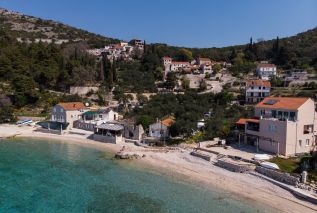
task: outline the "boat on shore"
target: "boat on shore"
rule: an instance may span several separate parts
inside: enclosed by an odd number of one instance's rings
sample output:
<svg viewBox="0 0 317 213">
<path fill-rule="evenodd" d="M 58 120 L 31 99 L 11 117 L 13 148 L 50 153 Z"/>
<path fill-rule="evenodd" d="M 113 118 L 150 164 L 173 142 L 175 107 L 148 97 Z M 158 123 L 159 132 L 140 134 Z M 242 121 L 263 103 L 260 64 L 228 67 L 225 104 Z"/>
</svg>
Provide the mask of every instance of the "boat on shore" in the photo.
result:
<svg viewBox="0 0 317 213">
<path fill-rule="evenodd" d="M 265 168 L 277 170 L 280 170 L 279 166 L 277 164 L 269 162 L 263 162 L 259 164 L 261 165 L 261 166 Z"/>
<path fill-rule="evenodd" d="M 25 120 L 21 120 L 15 123 L 18 125 L 25 125 L 33 123 L 33 120 L 29 119 Z"/>
</svg>

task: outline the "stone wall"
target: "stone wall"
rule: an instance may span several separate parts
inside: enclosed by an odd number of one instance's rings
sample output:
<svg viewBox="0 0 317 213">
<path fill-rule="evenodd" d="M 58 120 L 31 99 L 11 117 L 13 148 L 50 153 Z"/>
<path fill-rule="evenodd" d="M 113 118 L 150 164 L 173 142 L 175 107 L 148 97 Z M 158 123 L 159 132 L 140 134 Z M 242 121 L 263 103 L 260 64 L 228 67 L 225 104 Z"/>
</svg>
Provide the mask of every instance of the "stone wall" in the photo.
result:
<svg viewBox="0 0 317 213">
<path fill-rule="evenodd" d="M 281 172 L 281 171 L 265 168 L 261 166 L 257 166 L 255 170 L 257 172 L 273 179 L 290 185 L 297 185 L 298 182 L 299 184 L 300 178 L 289 175 L 291 174 Z"/>
<path fill-rule="evenodd" d="M 255 166 L 252 164 L 248 164 L 242 163 L 244 164 L 239 164 L 239 162 L 236 163 L 227 161 L 225 160 L 220 159 L 214 164 L 222 168 L 224 168 L 230 171 L 235 172 L 243 173 L 251 171 L 255 169 Z"/>
<path fill-rule="evenodd" d="M 194 152 L 189 153 L 193 156 L 201 158 L 205 160 L 210 161 L 211 157 L 207 155 L 197 152 L 194 151 Z"/>
<path fill-rule="evenodd" d="M 96 92 L 100 89 L 97 87 L 70 87 L 70 94 L 78 94 L 79 96 L 83 96 L 90 92 L 91 90 L 95 92 Z"/>
</svg>

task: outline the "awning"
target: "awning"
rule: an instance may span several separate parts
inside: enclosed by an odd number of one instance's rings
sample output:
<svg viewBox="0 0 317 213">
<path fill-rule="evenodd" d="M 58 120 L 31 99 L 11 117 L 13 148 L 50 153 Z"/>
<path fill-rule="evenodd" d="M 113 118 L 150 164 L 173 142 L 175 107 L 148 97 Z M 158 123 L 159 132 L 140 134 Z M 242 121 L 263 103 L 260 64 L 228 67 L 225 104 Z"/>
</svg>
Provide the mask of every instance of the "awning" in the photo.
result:
<svg viewBox="0 0 317 213">
<path fill-rule="evenodd" d="M 88 111 L 84 113 L 83 114 L 83 115 L 88 116 L 95 115 L 97 113 L 94 111 Z"/>
<path fill-rule="evenodd" d="M 99 125 L 95 128 L 109 130 L 117 131 L 120 131 L 124 129 L 124 127 L 122 125 L 109 123 L 105 123 L 100 125 Z"/>
<path fill-rule="evenodd" d="M 259 119 L 251 119 L 241 118 L 235 123 L 239 125 L 244 125 L 249 122 L 254 123 L 259 123 Z"/>
</svg>

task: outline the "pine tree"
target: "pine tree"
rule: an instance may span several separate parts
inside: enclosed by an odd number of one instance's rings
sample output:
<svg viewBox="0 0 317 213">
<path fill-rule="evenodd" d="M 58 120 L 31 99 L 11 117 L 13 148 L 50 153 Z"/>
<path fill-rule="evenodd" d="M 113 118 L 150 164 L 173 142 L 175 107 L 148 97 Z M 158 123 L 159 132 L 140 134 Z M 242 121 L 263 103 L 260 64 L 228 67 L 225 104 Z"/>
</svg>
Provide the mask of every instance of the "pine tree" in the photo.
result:
<svg viewBox="0 0 317 213">
<path fill-rule="evenodd" d="M 113 59 L 112 68 L 113 82 L 117 82 L 117 75 L 116 68 L 117 70 L 116 65 L 116 61 L 114 60 Z"/>
</svg>

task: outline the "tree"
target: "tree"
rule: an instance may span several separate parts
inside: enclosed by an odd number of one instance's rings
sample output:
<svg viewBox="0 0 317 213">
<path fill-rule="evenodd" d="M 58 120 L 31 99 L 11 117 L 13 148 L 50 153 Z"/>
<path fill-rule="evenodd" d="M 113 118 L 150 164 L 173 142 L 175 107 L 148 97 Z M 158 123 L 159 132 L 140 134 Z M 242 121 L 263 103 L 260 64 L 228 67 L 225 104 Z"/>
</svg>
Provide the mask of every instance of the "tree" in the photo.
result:
<svg viewBox="0 0 317 213">
<path fill-rule="evenodd" d="M 182 80 L 182 87 L 185 91 L 186 90 L 190 89 L 190 82 L 188 78 L 184 77 Z"/>
<path fill-rule="evenodd" d="M 193 60 L 192 52 L 186 49 L 182 48 L 183 49 L 180 49 L 176 55 L 176 60 L 179 61 L 189 61 Z"/>
<path fill-rule="evenodd" d="M 176 76 L 174 72 L 169 72 L 166 77 L 165 87 L 168 89 L 174 89 L 176 85 L 176 80 L 177 82 Z"/>
<path fill-rule="evenodd" d="M 140 93 L 137 94 L 137 99 L 139 103 L 143 105 L 144 104 L 148 102 L 148 98 L 144 95 Z"/>
<path fill-rule="evenodd" d="M 222 68 L 220 64 L 216 64 L 212 66 L 212 69 L 215 74 L 219 73 L 219 72 Z"/>
</svg>

